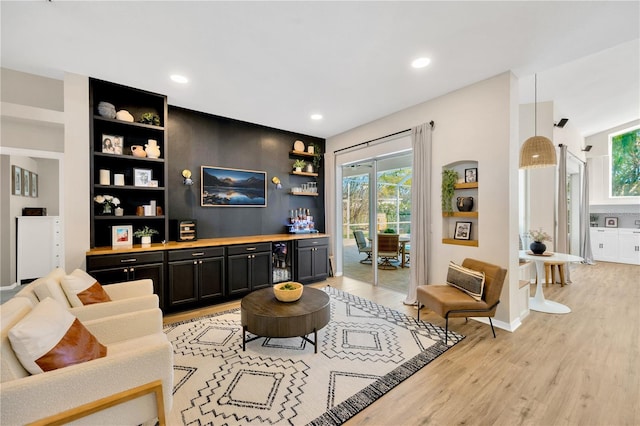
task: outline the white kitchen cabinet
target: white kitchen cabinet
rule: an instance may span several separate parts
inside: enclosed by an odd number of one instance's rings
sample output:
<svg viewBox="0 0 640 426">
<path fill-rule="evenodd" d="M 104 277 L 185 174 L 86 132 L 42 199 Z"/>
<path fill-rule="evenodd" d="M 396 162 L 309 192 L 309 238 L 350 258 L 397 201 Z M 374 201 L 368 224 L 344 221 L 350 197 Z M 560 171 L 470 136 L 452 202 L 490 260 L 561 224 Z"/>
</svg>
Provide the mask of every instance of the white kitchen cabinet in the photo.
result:
<svg viewBox="0 0 640 426">
<path fill-rule="evenodd" d="M 619 262 L 631 264 L 640 265 L 640 229 L 619 229 L 618 233 L 619 247 Z"/>
<path fill-rule="evenodd" d="M 602 228 L 590 228 L 591 232 L 591 243 L 593 256 L 595 260 L 614 262 L 619 262 L 618 255 L 619 248 L 618 235 L 618 229 Z"/>
</svg>

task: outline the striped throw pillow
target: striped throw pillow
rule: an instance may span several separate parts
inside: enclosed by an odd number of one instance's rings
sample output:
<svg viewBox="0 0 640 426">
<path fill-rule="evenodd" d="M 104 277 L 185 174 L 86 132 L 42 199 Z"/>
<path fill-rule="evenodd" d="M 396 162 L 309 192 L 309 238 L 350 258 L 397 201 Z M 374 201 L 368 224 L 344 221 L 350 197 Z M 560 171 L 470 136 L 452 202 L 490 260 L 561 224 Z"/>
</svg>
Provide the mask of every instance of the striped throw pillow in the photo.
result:
<svg viewBox="0 0 640 426">
<path fill-rule="evenodd" d="M 462 290 L 476 300 L 480 301 L 482 298 L 485 280 L 485 276 L 484 272 L 475 271 L 456 264 L 450 261 L 447 276 L 447 284 Z"/>
</svg>

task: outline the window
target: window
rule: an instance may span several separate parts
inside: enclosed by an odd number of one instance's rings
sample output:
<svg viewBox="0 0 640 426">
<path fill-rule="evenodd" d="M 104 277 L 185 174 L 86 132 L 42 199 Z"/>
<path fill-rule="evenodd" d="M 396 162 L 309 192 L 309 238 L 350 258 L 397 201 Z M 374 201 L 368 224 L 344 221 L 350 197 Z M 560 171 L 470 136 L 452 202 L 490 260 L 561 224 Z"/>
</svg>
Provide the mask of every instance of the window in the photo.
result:
<svg viewBox="0 0 640 426">
<path fill-rule="evenodd" d="M 609 135 L 610 173 L 610 180 L 611 184 L 610 191 L 611 197 L 627 197 L 640 196 L 640 126 L 637 126 Z"/>
</svg>

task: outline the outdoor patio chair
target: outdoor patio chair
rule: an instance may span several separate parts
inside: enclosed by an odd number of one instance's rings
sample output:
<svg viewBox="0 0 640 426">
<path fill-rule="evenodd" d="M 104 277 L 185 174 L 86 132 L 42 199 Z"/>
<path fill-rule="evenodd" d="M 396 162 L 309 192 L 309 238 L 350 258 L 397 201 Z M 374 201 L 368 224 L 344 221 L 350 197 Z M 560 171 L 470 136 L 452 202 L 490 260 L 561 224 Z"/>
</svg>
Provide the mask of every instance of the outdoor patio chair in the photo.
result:
<svg viewBox="0 0 640 426">
<path fill-rule="evenodd" d="M 364 235 L 363 231 L 359 230 L 353 230 L 353 234 L 356 241 L 359 253 L 363 253 L 368 256 L 364 259 L 360 260 L 360 263 L 371 263 L 372 261 L 371 255 L 372 251 L 372 247 L 368 243 Z"/>
<path fill-rule="evenodd" d="M 378 257 L 381 259 L 377 266 L 381 269 L 397 269 L 397 267 L 391 263 L 392 260 L 399 261 L 400 256 L 399 235 L 397 234 L 378 234 Z"/>
</svg>

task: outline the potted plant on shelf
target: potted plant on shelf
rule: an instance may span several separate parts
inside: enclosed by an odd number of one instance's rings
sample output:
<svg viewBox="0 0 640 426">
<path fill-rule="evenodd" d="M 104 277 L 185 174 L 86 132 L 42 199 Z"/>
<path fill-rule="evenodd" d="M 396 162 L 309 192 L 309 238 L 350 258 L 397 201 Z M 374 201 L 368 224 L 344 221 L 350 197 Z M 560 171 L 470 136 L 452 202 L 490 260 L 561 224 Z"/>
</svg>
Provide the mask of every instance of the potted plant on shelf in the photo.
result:
<svg viewBox="0 0 640 426">
<path fill-rule="evenodd" d="M 101 215 L 113 215 L 113 209 L 118 207 L 120 204 L 120 200 L 116 197 L 109 195 L 97 195 L 93 198 L 95 202 L 102 205 L 102 210 Z"/>
<path fill-rule="evenodd" d="M 300 159 L 298 159 L 294 161 L 293 166 L 296 172 L 301 172 L 303 167 L 306 165 L 305 161 Z"/>
<path fill-rule="evenodd" d="M 147 226 L 146 226 L 142 229 L 137 230 L 133 233 L 134 237 L 141 238 L 141 243 L 143 246 L 146 245 L 150 245 L 151 243 L 151 239 L 152 235 L 157 234 L 158 234 L 158 230 L 152 229 Z"/>
<path fill-rule="evenodd" d="M 314 156 L 312 161 L 315 172 L 319 169 L 321 163 L 322 155 L 321 148 L 318 144 L 314 143 L 310 145 L 313 146 L 313 152 Z"/>
<path fill-rule="evenodd" d="M 458 172 L 454 170 L 449 169 L 445 169 L 442 173 L 441 198 L 441 204 L 443 213 L 449 213 L 449 214 L 453 212 L 452 199 L 454 195 L 455 185 L 458 179 Z"/>
</svg>

